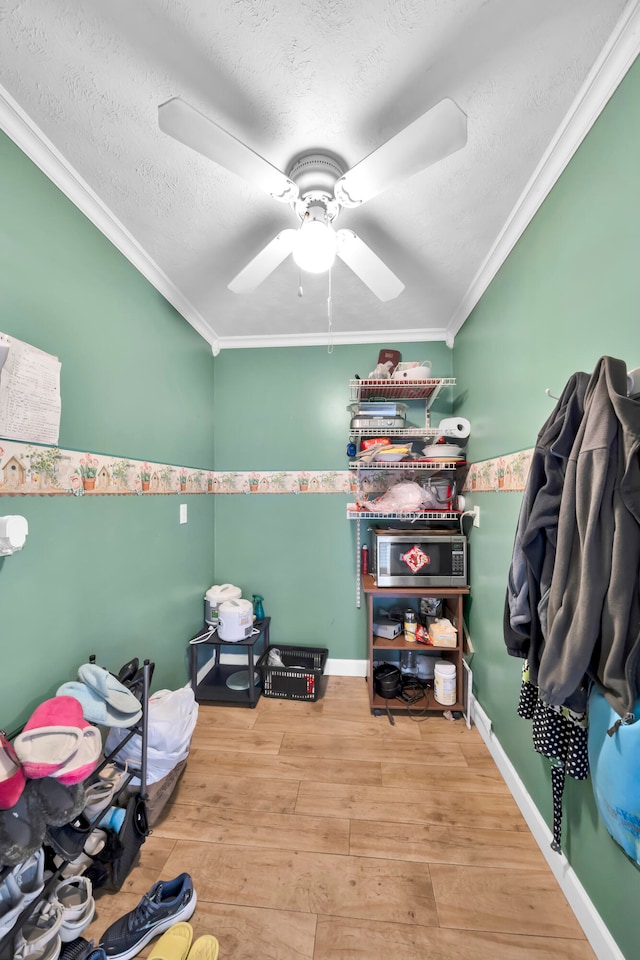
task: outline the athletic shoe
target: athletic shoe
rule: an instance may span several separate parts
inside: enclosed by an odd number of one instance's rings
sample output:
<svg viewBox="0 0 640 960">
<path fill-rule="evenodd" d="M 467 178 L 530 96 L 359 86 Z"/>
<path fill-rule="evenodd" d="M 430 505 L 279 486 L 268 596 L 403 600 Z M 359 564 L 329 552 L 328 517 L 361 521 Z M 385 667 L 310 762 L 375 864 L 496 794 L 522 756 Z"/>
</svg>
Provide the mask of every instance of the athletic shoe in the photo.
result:
<svg viewBox="0 0 640 960">
<path fill-rule="evenodd" d="M 170 881 L 158 881 L 142 898 L 134 910 L 120 918 L 108 928 L 102 936 L 99 944 L 104 950 L 108 960 L 132 960 L 154 938 L 178 922 L 188 920 L 193 914 L 196 906 L 197 898 L 190 875 L 184 873 Z"/>
<path fill-rule="evenodd" d="M 57 960 L 61 951 L 61 942 L 59 933 L 62 922 L 62 907 L 57 901 L 53 902 L 42 900 L 37 905 L 16 935 L 13 956 L 14 960 L 27 960 L 31 958 L 39 960 Z"/>
<path fill-rule="evenodd" d="M 50 899 L 59 901 L 63 911 L 62 924 L 59 931 L 62 944 L 75 940 L 88 927 L 92 920 L 95 912 L 95 903 L 92 894 L 92 886 L 90 880 L 83 876 L 76 876 L 61 881 L 55 886 Z"/>
<path fill-rule="evenodd" d="M 59 960 L 84 960 L 93 947 L 93 943 L 81 937 L 78 938 L 63 945 L 61 951 Z"/>
<path fill-rule="evenodd" d="M 38 851 L 6 875 L 0 886 L 0 940 L 6 935 L 14 925 L 19 915 L 26 907 L 40 896 L 44 887 L 44 851 L 42 846 Z"/>
<path fill-rule="evenodd" d="M 59 960 L 107 960 L 106 954 L 102 948 L 96 948 L 93 941 L 88 941 L 82 938 L 79 938 L 69 943 L 63 945 Z"/>
<path fill-rule="evenodd" d="M 84 813 L 80 813 L 73 821 L 57 827 L 47 827 L 46 834 L 46 841 L 53 849 L 56 854 L 65 860 L 72 861 L 82 853 L 84 846 L 92 831 L 91 825 Z"/>
</svg>

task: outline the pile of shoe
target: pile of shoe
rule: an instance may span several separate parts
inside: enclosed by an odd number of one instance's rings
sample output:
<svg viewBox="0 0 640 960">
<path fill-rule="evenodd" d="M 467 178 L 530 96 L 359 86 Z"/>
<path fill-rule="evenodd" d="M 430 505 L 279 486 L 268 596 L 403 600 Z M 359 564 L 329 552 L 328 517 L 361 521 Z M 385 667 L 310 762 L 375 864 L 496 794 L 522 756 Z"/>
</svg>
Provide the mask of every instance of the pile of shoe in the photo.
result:
<svg viewBox="0 0 640 960">
<path fill-rule="evenodd" d="M 11 943 L 13 960 L 58 960 L 104 960 L 105 950 L 83 941 L 80 935 L 91 922 L 95 911 L 93 890 L 111 879 L 117 868 L 123 880 L 139 847 L 127 842 L 129 822 L 139 829 L 144 825 L 142 843 L 148 834 L 143 814 L 129 815 L 134 806 L 129 799 L 125 809 L 114 805 L 131 778 L 125 762 L 124 769 L 103 760 L 102 734 L 95 724 L 135 728 L 142 715 L 141 699 L 155 665 L 140 669 L 137 658 L 124 665 L 117 677 L 92 662 L 79 668 L 79 681 L 62 685 L 55 696 L 39 705 L 12 743 L 0 730 L 0 952 L 2 957 Z M 97 769 L 97 777 L 85 786 Z"/>
<path fill-rule="evenodd" d="M 116 921 L 105 931 L 97 945 L 80 937 L 64 946 L 60 954 L 60 960 L 130 960 L 139 955 L 154 938 L 160 937 L 147 955 L 147 960 L 218 960 L 219 944 L 214 936 L 206 934 L 194 939 L 193 928 L 187 921 L 194 913 L 197 900 L 191 877 L 184 872 L 172 880 L 156 882 L 133 910 Z"/>
<path fill-rule="evenodd" d="M 171 880 L 156 882 L 133 910 L 108 927 L 100 939 L 99 946 L 103 949 L 108 960 L 132 960 L 154 937 L 164 934 L 149 957 L 183 960 L 187 957 L 193 935 L 190 925 L 185 922 L 193 915 L 198 901 L 190 874 L 184 873 Z M 175 930 L 175 938 L 183 951 L 162 952 L 167 945 L 165 938 Z M 193 954 L 200 960 L 216 960 L 217 948 L 215 954 Z"/>
<path fill-rule="evenodd" d="M 0 865 L 14 866 L 24 862 L 40 848 L 49 832 L 79 816 L 86 803 L 82 781 L 95 770 L 101 757 L 102 743 L 100 730 L 85 721 L 79 702 L 72 697 L 56 697 L 41 704 L 34 712 L 13 744 L 0 734 Z"/>
<path fill-rule="evenodd" d="M 68 825 L 65 831 L 65 851 L 58 850 L 53 862 L 61 871 L 63 877 L 85 875 L 90 878 L 95 889 L 112 884 L 111 865 L 123 857 L 127 840 L 125 826 L 126 810 L 114 804 L 130 777 L 127 767 L 121 768 L 114 763 L 108 763 L 100 770 L 96 779 L 86 786 L 85 792 L 86 804 L 83 812 L 82 825 L 78 822 Z"/>
<path fill-rule="evenodd" d="M 219 946 L 217 939 L 211 935 L 202 935 L 193 941 L 193 929 L 189 923 L 181 922 L 171 927 L 160 938 L 149 955 L 147 960 L 218 960 Z"/>
<path fill-rule="evenodd" d="M 0 887 L 0 938 L 4 939 L 10 932 L 17 918 L 32 902 L 37 901 L 32 911 L 28 913 L 13 940 L 12 960 L 56 960 L 60 955 L 63 943 L 75 941 L 91 922 L 95 912 L 95 904 L 90 881 L 83 877 L 57 881 L 46 898 L 40 900 L 45 886 L 44 851 L 40 850 L 5 877 Z"/>
</svg>

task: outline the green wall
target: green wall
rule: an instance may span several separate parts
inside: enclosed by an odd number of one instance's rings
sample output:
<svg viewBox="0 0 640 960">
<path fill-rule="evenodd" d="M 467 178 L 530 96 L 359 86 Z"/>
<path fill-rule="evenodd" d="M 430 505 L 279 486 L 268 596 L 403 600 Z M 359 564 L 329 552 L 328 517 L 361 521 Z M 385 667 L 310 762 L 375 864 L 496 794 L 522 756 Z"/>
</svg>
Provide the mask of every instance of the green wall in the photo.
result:
<svg viewBox="0 0 640 960">
<path fill-rule="evenodd" d="M 640 365 L 640 269 L 640 216 L 640 64 L 636 62 L 457 337 L 454 349 L 454 374 L 469 391 L 458 412 L 472 420 L 471 459 L 479 460 L 534 446 L 538 431 L 555 403 L 545 395 L 545 387 L 558 396 L 570 374 L 577 370 L 591 371 L 600 355 L 623 358 L 630 369 Z M 531 724 L 516 717 L 521 662 L 507 657 L 502 635 L 502 611 L 520 498 L 514 493 L 485 493 L 471 498 L 481 507 L 481 527 L 472 534 L 472 599 L 469 612 L 469 627 L 477 653 L 473 661 L 476 696 L 493 722 L 493 729 L 547 823 L 551 824 L 551 792 L 548 761 L 536 754 L 531 745 Z M 637 902 L 640 897 L 640 871 L 627 859 L 599 822 L 590 783 L 569 782 L 565 794 L 564 848 L 574 870 L 628 960 L 638 956 Z"/>
<path fill-rule="evenodd" d="M 375 363 L 380 345 L 336 346 L 331 356 L 324 348 L 224 351 L 214 361 L 205 342 L 8 139 L 0 134 L 0 299 L 3 309 L 0 329 L 58 355 L 62 361 L 61 446 L 224 470 L 330 470 L 346 468 L 348 381 L 355 373 L 365 376 Z M 333 658 L 365 657 L 364 611 L 355 607 L 355 524 L 345 520 L 346 495 L 283 495 L 188 497 L 189 524 L 178 526 L 178 497 L 1 498 L 3 512 L 21 512 L 29 519 L 30 535 L 22 553 L 0 560 L 0 628 L 6 667 L 0 685 L 3 701 L 1 724 L 10 728 L 69 676 L 90 653 L 112 668 L 135 654 L 158 662 L 154 688 L 185 682 L 185 639 L 201 625 L 203 592 L 214 581 L 238 583 L 245 594 L 263 593 L 274 642 L 327 645 Z M 405 359 L 432 359 L 434 376 L 456 375 L 460 392 L 434 411 L 434 423 L 452 407 L 473 422 L 470 456 L 476 460 L 530 447 L 552 404 L 543 391 L 558 393 L 573 370 L 591 370 L 601 354 L 623 357 L 631 368 L 640 364 L 637 312 L 640 301 L 640 230 L 637 206 L 640 182 L 640 67 L 634 66 L 458 336 L 453 353 L 440 343 L 397 344 Z M 532 750 L 530 725 L 515 716 L 521 663 L 506 656 L 502 635 L 502 608 L 520 496 L 508 493 L 474 495 L 481 508 L 481 527 L 473 531 L 470 629 L 477 652 L 473 662 L 476 695 L 492 721 L 495 732 L 536 804 L 550 823 L 551 794 L 547 762 Z M 599 824 L 589 784 L 567 783 L 564 851 L 627 959 L 636 955 L 634 913 L 640 890 L 640 875 Z"/>
<path fill-rule="evenodd" d="M 244 597 L 256 592 L 265 596 L 265 613 L 272 616 L 271 642 L 328 646 L 331 658 L 362 659 L 366 656 L 364 608 L 357 610 L 355 573 L 356 523 L 346 520 L 346 505 L 354 496 L 335 494 L 265 495 L 221 495 L 216 497 L 216 582 L 231 582 L 242 587 Z M 338 345 L 330 355 L 325 347 L 223 351 L 215 360 L 216 433 L 215 438 L 215 470 L 346 470 L 347 462 L 349 380 L 357 374 L 364 377 L 375 367 L 380 346 L 398 349 L 405 360 L 432 360 L 434 376 L 451 377 L 452 355 L 443 343 Z M 450 411 L 453 398 L 443 393 L 433 409 L 432 423 Z"/>
<path fill-rule="evenodd" d="M 0 330 L 57 355 L 62 362 L 60 447 L 209 468 L 213 467 L 213 359 L 210 348 L 143 277 L 7 137 L 0 133 Z M 202 593 L 213 581 L 214 497 L 188 496 L 189 523 L 178 525 L 178 496 L 121 496 L 66 498 L 0 497 L 1 514 L 22 513 L 29 521 L 29 536 L 22 552 L 0 560 L 0 632 L 3 656 L 0 726 L 10 730 L 65 680 L 75 678 L 78 666 L 93 652 L 102 664 L 114 670 L 132 656 L 148 657 L 158 663 L 153 688 L 185 683 L 185 643 L 202 622 Z"/>
</svg>

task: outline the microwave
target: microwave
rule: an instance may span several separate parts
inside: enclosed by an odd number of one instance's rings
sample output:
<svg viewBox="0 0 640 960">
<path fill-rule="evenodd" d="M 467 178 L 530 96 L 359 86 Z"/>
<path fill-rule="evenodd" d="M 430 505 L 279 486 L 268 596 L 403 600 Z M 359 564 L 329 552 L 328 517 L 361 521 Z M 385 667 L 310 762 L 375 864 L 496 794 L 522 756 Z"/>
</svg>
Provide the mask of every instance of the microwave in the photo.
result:
<svg viewBox="0 0 640 960">
<path fill-rule="evenodd" d="M 468 542 L 466 536 L 429 530 L 399 530 L 374 528 L 372 549 L 373 573 L 377 587 L 456 587 L 468 585 Z"/>
</svg>

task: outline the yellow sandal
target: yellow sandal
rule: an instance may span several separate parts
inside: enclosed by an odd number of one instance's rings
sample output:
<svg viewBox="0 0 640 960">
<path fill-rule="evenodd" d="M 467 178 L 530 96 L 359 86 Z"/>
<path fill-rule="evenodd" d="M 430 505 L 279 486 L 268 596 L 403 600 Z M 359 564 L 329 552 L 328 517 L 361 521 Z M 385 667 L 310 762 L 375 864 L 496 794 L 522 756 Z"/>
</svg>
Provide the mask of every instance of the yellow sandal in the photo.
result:
<svg viewBox="0 0 640 960">
<path fill-rule="evenodd" d="M 187 960 L 218 960 L 219 944 L 216 938 L 211 935 L 204 935 L 197 938 L 189 952 Z"/>
<path fill-rule="evenodd" d="M 189 953 L 193 937 L 193 928 L 188 922 L 178 922 L 171 927 L 161 936 L 148 956 L 148 960 L 186 960 Z"/>
</svg>

